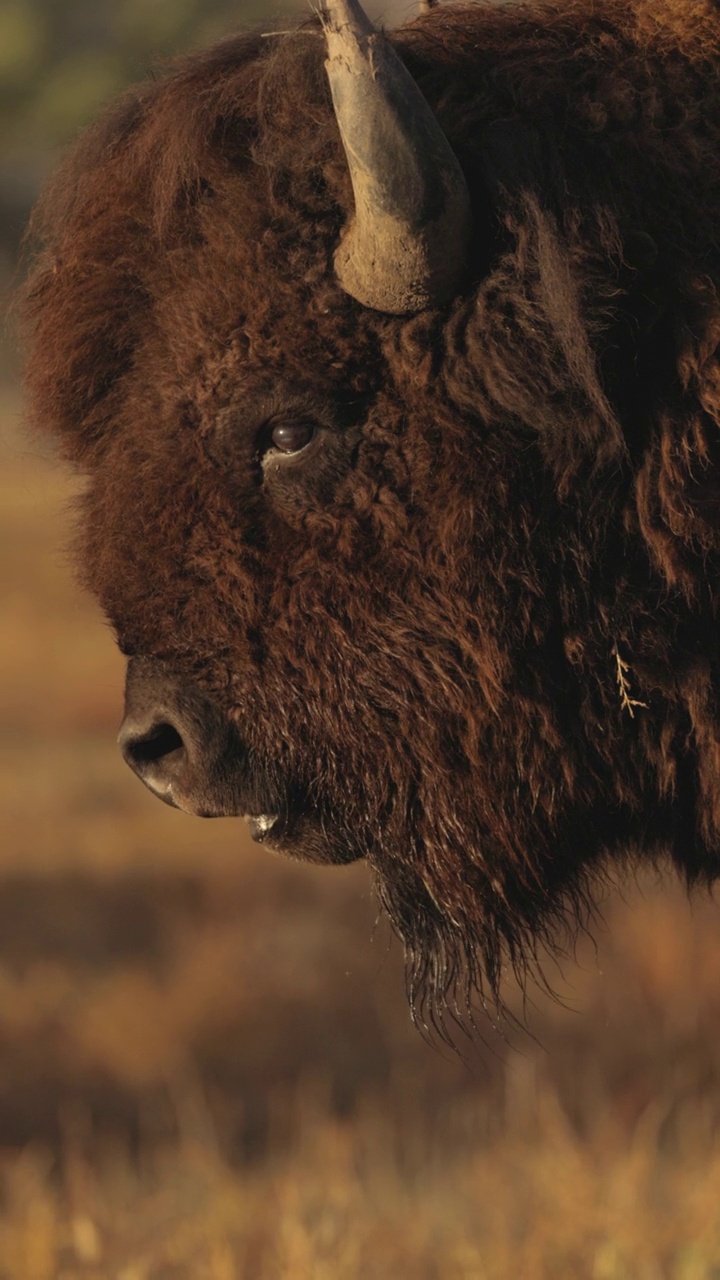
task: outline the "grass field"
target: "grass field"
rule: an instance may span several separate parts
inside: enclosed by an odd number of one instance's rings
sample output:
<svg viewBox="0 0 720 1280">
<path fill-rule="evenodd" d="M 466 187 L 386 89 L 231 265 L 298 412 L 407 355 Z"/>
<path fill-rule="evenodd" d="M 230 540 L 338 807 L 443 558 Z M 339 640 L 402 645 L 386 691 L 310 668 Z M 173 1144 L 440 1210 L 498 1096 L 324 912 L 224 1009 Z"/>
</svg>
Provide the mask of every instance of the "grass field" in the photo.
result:
<svg viewBox="0 0 720 1280">
<path fill-rule="evenodd" d="M 560 1001 L 530 991 L 529 1033 L 483 1025 L 478 1043 L 457 1055 L 431 1047 L 411 1026 L 403 994 L 401 955 L 378 916 L 366 870 L 295 867 L 252 845 L 239 822 L 201 823 L 158 805 L 124 768 L 113 742 L 120 713 L 122 666 L 100 617 L 73 585 L 64 550 L 72 484 L 62 469 L 18 434 L 16 401 L 7 393 L 0 416 L 0 661 L 3 677 L 0 693 L 0 1280 L 586 1280 L 717 1280 L 720 1275 L 720 907 L 701 899 L 689 905 L 676 885 L 647 880 L 605 897 L 602 923 L 552 978 Z M 508 1004 L 520 1013 L 521 994 L 508 987 Z"/>
</svg>

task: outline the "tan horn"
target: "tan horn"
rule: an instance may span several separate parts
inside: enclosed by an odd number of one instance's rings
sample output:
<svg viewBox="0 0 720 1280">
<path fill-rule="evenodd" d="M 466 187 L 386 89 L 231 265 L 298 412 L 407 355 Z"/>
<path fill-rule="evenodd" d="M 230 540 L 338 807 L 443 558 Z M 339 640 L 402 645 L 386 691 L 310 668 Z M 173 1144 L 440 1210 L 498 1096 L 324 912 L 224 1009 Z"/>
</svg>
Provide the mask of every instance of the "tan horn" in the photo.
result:
<svg viewBox="0 0 720 1280">
<path fill-rule="evenodd" d="M 457 290 L 466 264 L 470 225 L 470 198 L 459 163 L 422 93 L 387 39 L 372 24 L 357 0 L 326 0 L 322 18 L 328 53 L 326 64 L 334 106 L 352 182 L 356 209 L 335 253 L 335 269 L 342 288 L 366 307 L 395 314 L 407 314 L 447 302 Z"/>
</svg>

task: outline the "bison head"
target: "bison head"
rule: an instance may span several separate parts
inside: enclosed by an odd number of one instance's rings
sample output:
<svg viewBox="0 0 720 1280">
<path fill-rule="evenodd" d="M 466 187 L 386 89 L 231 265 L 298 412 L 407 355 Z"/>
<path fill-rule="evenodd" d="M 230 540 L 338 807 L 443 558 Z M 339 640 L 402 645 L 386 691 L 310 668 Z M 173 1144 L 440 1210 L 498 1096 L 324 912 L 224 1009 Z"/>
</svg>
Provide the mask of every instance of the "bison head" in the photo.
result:
<svg viewBox="0 0 720 1280">
<path fill-rule="evenodd" d="M 42 247 L 26 287 L 31 415 L 88 475 L 78 539 L 80 564 L 130 659 L 122 752 L 160 798 L 198 815 L 247 815 L 255 838 L 294 856 L 332 863 L 366 857 L 409 957 L 410 982 L 440 998 L 454 985 L 497 984 L 503 955 L 519 963 L 556 920 L 584 900 L 587 877 L 612 854 L 669 852 L 691 877 L 713 874 L 718 842 L 718 375 L 716 366 L 720 112 L 705 90 L 710 21 L 663 29 L 642 4 L 459 7 L 431 13 L 386 42 L 352 5 L 326 22 L 333 104 L 324 70 L 325 34 L 314 22 L 279 38 L 240 37 L 172 66 L 166 78 L 134 90 L 84 139 L 50 187 L 34 219 Z"/>
</svg>

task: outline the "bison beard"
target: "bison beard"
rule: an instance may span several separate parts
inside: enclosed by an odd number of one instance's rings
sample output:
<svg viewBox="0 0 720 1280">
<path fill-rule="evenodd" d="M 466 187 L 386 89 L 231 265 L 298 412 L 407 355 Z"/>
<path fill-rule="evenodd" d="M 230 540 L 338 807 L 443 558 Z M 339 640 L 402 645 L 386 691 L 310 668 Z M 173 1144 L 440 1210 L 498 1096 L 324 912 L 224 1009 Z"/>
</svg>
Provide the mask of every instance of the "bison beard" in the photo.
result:
<svg viewBox="0 0 720 1280">
<path fill-rule="evenodd" d="M 140 773 L 163 756 L 163 791 L 194 811 L 249 813 L 287 853 L 330 862 L 367 857 L 386 908 L 407 949 L 412 999 L 497 987 L 505 960 L 521 967 L 562 921 L 581 916 L 590 883 L 612 860 L 669 855 L 690 883 L 717 876 L 720 815 L 718 438 L 719 434 L 720 22 L 711 3 L 565 1 L 436 9 L 393 36 L 393 43 L 429 102 L 465 174 L 473 218 L 467 260 L 453 297 L 413 314 L 383 314 L 349 297 L 332 266 L 354 200 L 323 67 L 323 39 L 316 23 L 272 40 L 243 36 L 173 65 L 164 79 L 132 91 L 79 145 L 49 188 L 33 220 L 38 252 L 25 292 L 30 416 L 88 476 L 78 539 L 79 564 L 130 655 L 129 701 L 151 687 L 148 729 L 125 738 Z"/>
</svg>

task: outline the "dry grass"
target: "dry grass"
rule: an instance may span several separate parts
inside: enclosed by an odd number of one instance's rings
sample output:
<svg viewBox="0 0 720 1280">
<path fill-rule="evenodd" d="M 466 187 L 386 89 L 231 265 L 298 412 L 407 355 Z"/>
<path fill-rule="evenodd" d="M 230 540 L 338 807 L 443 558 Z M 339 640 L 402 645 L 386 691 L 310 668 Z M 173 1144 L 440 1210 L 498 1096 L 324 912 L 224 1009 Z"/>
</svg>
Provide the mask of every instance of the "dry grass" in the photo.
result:
<svg viewBox="0 0 720 1280">
<path fill-rule="evenodd" d="M 0 1279 L 5 1280 L 276 1280 L 578 1280 L 709 1280 L 720 1277 L 720 912 L 709 902 L 688 905 L 678 889 L 649 882 L 608 899 L 596 950 L 586 939 L 558 977 L 563 1003 L 536 996 L 528 1018 L 535 1037 L 493 1031 L 463 1060 L 429 1047 L 408 1023 L 399 954 L 379 925 L 364 867 L 327 871 L 284 864 L 251 845 L 236 822 L 202 824 L 158 806 L 123 768 L 112 743 L 120 709 L 121 663 L 90 602 L 74 591 L 61 546 L 70 481 L 18 435 L 9 396 L 0 415 L 0 580 L 5 584 L 0 609 L 0 810 L 3 814 L 0 878 Z M 520 1011 L 520 994 L 508 989 L 509 1002 Z"/>
</svg>

